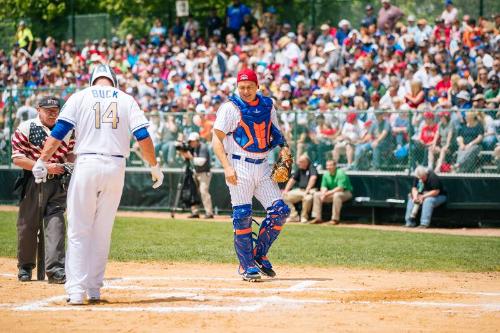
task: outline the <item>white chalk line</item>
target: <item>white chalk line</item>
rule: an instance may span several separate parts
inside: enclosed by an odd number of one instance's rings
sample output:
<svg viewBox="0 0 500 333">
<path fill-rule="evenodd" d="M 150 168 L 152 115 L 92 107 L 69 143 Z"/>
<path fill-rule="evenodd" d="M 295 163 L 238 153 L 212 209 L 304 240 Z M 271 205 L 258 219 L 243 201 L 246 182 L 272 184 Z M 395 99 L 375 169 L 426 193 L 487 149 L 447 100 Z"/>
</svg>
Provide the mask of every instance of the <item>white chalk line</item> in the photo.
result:
<svg viewBox="0 0 500 333">
<path fill-rule="evenodd" d="M 317 281 L 306 280 L 294 285 L 287 289 L 290 291 L 303 291 L 316 284 Z"/>
<path fill-rule="evenodd" d="M 17 275 L 8 273 L 0 273 L 1 278 L 2 277 L 13 278 L 17 278 Z"/>
<path fill-rule="evenodd" d="M 187 306 L 171 307 L 173 306 L 160 306 L 140 307 L 136 306 L 122 307 L 98 306 L 49 306 L 49 304 L 58 301 L 64 300 L 66 296 L 57 296 L 19 306 L 9 306 L 15 311 L 45 311 L 49 312 L 58 311 L 86 311 L 109 312 L 142 312 L 165 313 L 193 312 L 194 313 L 209 312 L 216 313 L 249 312 L 254 312 L 258 311 L 267 305 L 274 305 L 295 306 L 311 304 L 351 304 L 374 305 L 401 305 L 428 308 L 460 308 L 481 309 L 487 311 L 500 311 L 500 303 L 463 303 L 420 301 L 365 301 L 361 300 L 357 301 L 333 300 L 313 300 L 309 299 L 305 300 L 289 299 L 276 296 L 264 298 L 228 297 L 207 296 L 192 294 L 177 294 L 152 294 L 147 296 L 154 298 L 164 298 L 169 299 L 185 298 L 192 301 L 222 301 L 229 300 L 249 303 L 254 302 L 256 304 L 220 306 L 209 305 Z"/>
<path fill-rule="evenodd" d="M 158 280 L 175 281 L 184 280 L 235 281 L 240 279 L 214 278 L 155 277 L 145 277 L 135 276 L 116 279 L 109 279 L 105 281 L 104 289 L 127 290 L 142 290 L 175 291 L 175 293 L 166 293 L 149 294 L 150 298 L 178 299 L 183 298 L 189 301 L 210 301 L 214 302 L 231 301 L 248 304 L 242 305 L 235 304 L 229 306 L 225 305 L 221 306 L 208 305 L 186 306 L 173 307 L 169 306 L 132 307 L 88 306 L 79 307 L 71 306 L 50 306 L 51 303 L 65 300 L 66 296 L 56 296 L 20 305 L 6 304 L 0 304 L 0 308 L 9 308 L 15 311 L 100 311 L 123 312 L 148 312 L 163 313 L 186 312 L 217 312 L 221 313 L 236 312 L 255 312 L 267 305 L 297 306 L 309 304 L 326 304 L 333 303 L 379 305 L 400 305 L 433 308 L 478 308 L 489 311 L 500 311 L 500 303 L 459 303 L 424 301 L 356 301 L 301 299 L 293 299 L 276 296 L 264 297 L 207 296 L 193 293 L 191 292 L 232 292 L 262 294 L 268 293 L 272 294 L 279 293 L 295 293 L 317 291 L 349 292 L 354 291 L 370 291 L 366 288 L 320 288 L 312 287 L 319 281 L 304 280 L 287 288 L 267 288 L 263 289 L 249 288 L 183 287 L 147 287 L 135 285 L 113 285 L 116 283 L 129 281 L 146 280 L 151 281 Z M 444 292 L 432 292 L 438 294 L 467 294 L 487 296 L 498 296 L 500 293 L 492 292 L 456 292 L 446 291 Z M 1 274 L 3 276 L 16 277 L 11 274 Z"/>
<path fill-rule="evenodd" d="M 199 301 L 224 301 L 228 300 L 235 301 L 243 303 L 264 303 L 267 305 L 271 304 L 275 305 L 279 305 L 310 304 L 326 304 L 331 301 L 325 300 L 303 299 L 294 299 L 286 298 L 278 296 L 262 297 L 246 297 L 224 296 L 209 296 L 196 294 L 182 293 L 160 293 L 158 294 L 150 294 L 147 296 L 156 299 L 178 299 L 180 298 L 188 300 Z"/>
</svg>

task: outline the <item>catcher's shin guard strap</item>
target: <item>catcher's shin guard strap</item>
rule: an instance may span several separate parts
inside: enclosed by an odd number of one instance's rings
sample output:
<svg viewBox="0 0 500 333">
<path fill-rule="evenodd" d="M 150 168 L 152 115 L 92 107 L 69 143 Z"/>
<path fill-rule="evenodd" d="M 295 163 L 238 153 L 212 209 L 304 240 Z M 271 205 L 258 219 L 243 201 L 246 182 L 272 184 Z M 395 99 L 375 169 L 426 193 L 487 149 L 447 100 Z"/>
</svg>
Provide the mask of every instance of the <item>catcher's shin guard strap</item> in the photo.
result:
<svg viewBox="0 0 500 333">
<path fill-rule="evenodd" d="M 251 213 L 252 215 L 251 204 L 246 205 L 233 206 L 234 242 L 235 250 L 241 266 L 245 272 L 250 267 L 255 267 L 253 255 L 252 227 L 251 229 L 252 222 Z"/>
<path fill-rule="evenodd" d="M 266 217 L 262 223 L 259 232 L 257 243 L 255 250 L 255 258 L 261 258 L 266 256 L 272 244 L 277 238 L 290 213 L 289 207 L 285 204 L 283 200 L 277 200 L 272 206 L 267 209 L 267 213 Z"/>
</svg>

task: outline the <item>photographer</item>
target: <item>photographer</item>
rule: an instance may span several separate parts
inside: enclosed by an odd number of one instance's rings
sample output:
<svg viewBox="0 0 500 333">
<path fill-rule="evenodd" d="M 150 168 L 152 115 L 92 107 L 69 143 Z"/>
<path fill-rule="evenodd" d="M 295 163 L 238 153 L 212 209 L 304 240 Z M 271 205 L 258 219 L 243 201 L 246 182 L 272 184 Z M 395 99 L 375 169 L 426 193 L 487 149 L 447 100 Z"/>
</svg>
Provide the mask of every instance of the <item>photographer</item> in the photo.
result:
<svg viewBox="0 0 500 333">
<path fill-rule="evenodd" d="M 201 197 L 205 211 L 205 215 L 203 218 L 208 219 L 212 219 L 213 217 L 212 203 L 211 196 L 209 192 L 209 188 L 211 179 L 211 175 L 210 171 L 211 167 L 209 150 L 207 144 L 200 141 L 199 133 L 193 132 L 188 135 L 188 141 L 189 149 L 185 150 L 180 149 L 181 156 L 185 159 L 193 162 L 195 172 L 194 175 Z M 199 216 L 198 206 L 197 205 L 191 207 L 192 214 L 188 218 L 198 218 Z"/>
<path fill-rule="evenodd" d="M 428 228 L 430 225 L 433 209 L 445 203 L 447 199 L 446 192 L 439 178 L 433 171 L 429 170 L 422 166 L 418 166 L 415 170 L 415 177 L 411 191 L 409 195 L 405 217 L 406 222 L 405 227 L 416 227 L 416 218 L 421 207 L 422 209 L 419 228 Z"/>
</svg>

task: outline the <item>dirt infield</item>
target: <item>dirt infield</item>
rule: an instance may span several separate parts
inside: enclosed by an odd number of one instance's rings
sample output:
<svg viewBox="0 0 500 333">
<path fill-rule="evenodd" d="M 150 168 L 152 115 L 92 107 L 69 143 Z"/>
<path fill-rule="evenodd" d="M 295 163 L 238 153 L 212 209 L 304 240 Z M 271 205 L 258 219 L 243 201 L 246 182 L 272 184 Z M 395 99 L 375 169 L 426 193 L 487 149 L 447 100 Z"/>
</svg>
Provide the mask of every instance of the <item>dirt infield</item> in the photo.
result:
<svg viewBox="0 0 500 333">
<path fill-rule="evenodd" d="M 272 332 L 278 331 L 295 332 L 373 331 L 494 332 L 500 329 L 500 273 L 425 273 L 343 269 L 337 268 L 278 267 L 278 278 L 257 283 L 248 283 L 240 280 L 233 265 L 214 265 L 159 263 L 110 263 L 107 270 L 105 286 L 102 291 L 103 303 L 95 305 L 73 306 L 66 305 L 63 287 L 40 282 L 21 283 L 16 280 L 16 260 L 0 258 L 0 326 L 4 332 L 76 332 L 85 331 L 108 332 L 253 332 L 257 331 Z"/>
</svg>

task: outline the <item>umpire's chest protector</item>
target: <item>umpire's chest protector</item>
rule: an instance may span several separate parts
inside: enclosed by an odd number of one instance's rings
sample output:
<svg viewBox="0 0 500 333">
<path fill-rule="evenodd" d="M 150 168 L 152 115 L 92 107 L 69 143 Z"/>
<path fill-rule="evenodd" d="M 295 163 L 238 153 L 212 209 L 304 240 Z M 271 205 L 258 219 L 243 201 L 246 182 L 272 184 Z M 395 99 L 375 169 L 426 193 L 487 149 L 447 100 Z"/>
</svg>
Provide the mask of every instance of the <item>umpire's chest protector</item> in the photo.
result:
<svg viewBox="0 0 500 333">
<path fill-rule="evenodd" d="M 249 152 L 256 153 L 260 153 L 267 152 L 271 147 L 270 138 L 271 140 L 271 129 L 272 125 L 271 116 L 271 112 L 273 104 L 272 99 L 264 96 L 258 95 L 258 104 L 253 106 L 243 101 L 239 96 L 234 95 L 228 98 L 240 111 L 241 115 L 241 119 L 236 129 L 232 134 L 235 141 L 241 148 Z"/>
</svg>

